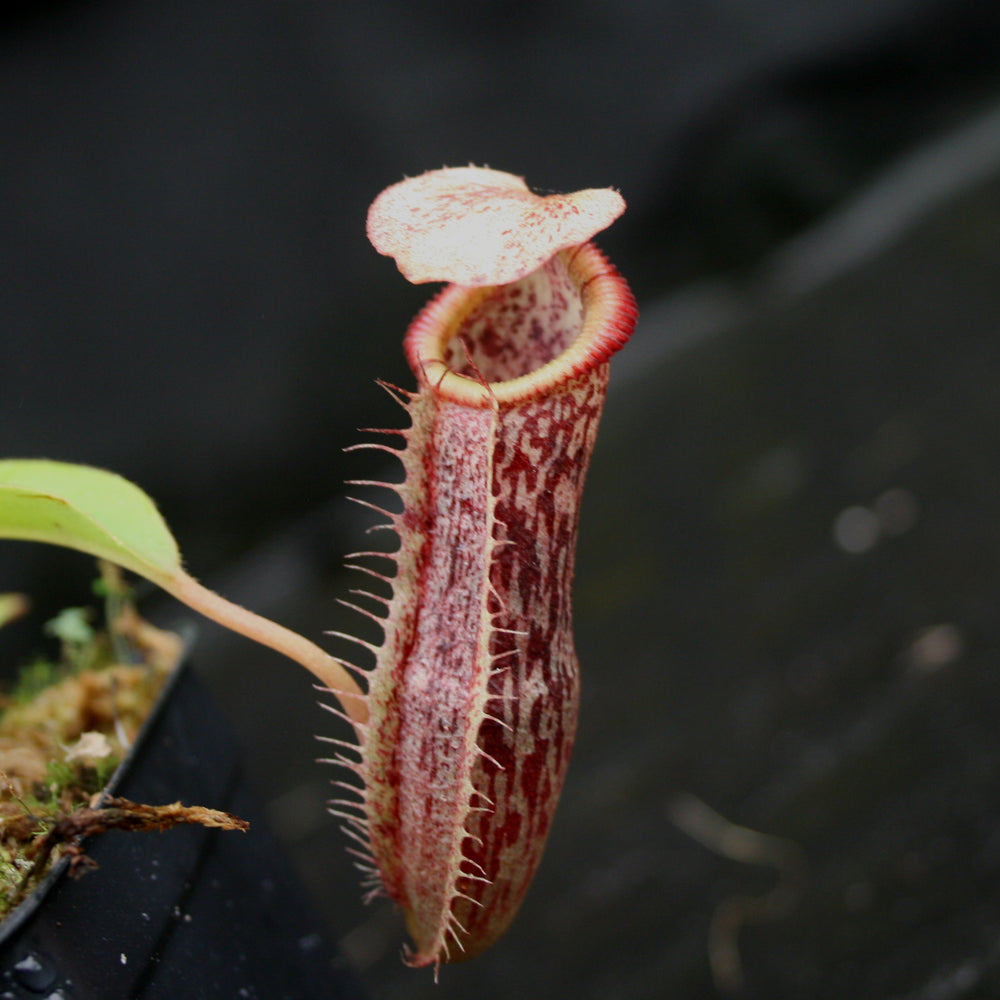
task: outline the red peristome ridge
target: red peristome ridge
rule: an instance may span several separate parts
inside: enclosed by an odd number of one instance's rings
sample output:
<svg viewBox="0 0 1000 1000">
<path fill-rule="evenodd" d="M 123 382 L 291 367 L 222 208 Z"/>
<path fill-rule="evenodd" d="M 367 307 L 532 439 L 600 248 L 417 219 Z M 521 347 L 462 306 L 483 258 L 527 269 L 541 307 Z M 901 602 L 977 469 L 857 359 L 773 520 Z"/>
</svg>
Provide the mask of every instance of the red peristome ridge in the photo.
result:
<svg viewBox="0 0 1000 1000">
<path fill-rule="evenodd" d="M 488 406 L 492 395 L 502 406 L 551 391 L 558 385 L 581 375 L 592 366 L 609 360 L 630 339 L 639 313 L 627 283 L 593 243 L 586 243 L 561 253 L 536 272 L 513 284 L 477 289 L 448 285 L 416 316 L 403 342 L 407 359 L 421 386 L 435 384 L 442 395 L 468 405 Z M 509 324 L 511 314 L 530 315 L 529 300 L 541 287 L 554 292 L 556 306 L 562 298 L 575 300 L 577 310 L 553 330 L 547 328 L 549 339 L 524 337 L 511 346 Z M 507 343 L 520 364 L 520 370 L 497 369 L 487 349 L 492 342 Z M 459 339 L 466 335 L 475 345 L 474 368 L 469 366 Z M 482 381 L 490 383 L 490 393 L 483 392 Z M 457 374 L 468 376 L 463 381 L 453 377 Z"/>
</svg>

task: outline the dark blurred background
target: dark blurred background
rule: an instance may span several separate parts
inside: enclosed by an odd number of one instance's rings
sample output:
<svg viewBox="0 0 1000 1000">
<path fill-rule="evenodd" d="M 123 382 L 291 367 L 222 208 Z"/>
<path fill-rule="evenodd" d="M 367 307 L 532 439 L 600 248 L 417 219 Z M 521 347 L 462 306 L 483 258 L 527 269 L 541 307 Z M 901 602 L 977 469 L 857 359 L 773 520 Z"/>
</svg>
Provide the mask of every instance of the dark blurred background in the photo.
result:
<svg viewBox="0 0 1000 1000">
<path fill-rule="evenodd" d="M 356 582 L 338 568 L 371 520 L 344 500 L 343 480 L 383 471 L 368 457 L 341 453 L 363 427 L 400 425 L 404 417 L 373 380 L 412 385 L 398 346 L 407 322 L 430 292 L 408 286 L 364 238 L 365 209 L 384 185 L 430 168 L 474 162 L 518 173 L 542 191 L 615 185 L 630 209 L 598 242 L 634 285 L 643 315 L 634 341 L 618 360 L 583 514 L 576 606 L 585 692 L 578 749 L 543 869 L 511 934 L 484 958 L 442 973 L 440 986 L 399 964 L 402 925 L 390 906 L 362 907 L 342 835 L 322 808 L 329 791 L 312 734 L 337 732 L 301 671 L 205 625 L 196 666 L 234 721 L 270 815 L 348 959 L 373 997 L 713 997 L 736 987 L 710 973 L 709 925 L 725 900 L 769 891 L 775 871 L 720 856 L 678 828 L 678 796 L 693 794 L 732 821 L 787 840 L 809 865 L 790 914 L 740 931 L 744 997 L 1000 997 L 1000 736 L 997 732 L 1000 378 L 1000 6 L 971 0 L 570 2 L 79 2 L 20 4 L 0 21 L 0 452 L 107 465 L 156 497 L 196 576 L 313 637 L 328 628 L 357 628 L 333 602 Z M 85 558 L 8 542 L 0 547 L 0 590 L 29 590 L 38 611 L 0 637 L 0 655 L 16 659 L 43 617 L 81 598 L 93 571 Z M 153 614 L 170 621 L 183 613 L 154 599 Z"/>
</svg>

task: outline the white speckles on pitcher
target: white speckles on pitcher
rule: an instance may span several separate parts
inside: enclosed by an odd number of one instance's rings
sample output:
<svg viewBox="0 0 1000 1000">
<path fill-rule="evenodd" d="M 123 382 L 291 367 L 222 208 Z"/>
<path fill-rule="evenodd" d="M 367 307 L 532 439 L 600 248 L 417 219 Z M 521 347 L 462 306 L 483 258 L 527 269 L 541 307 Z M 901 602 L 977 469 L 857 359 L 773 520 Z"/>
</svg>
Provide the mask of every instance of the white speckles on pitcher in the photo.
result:
<svg viewBox="0 0 1000 1000">
<path fill-rule="evenodd" d="M 453 281 L 415 318 L 404 345 L 419 388 L 415 394 L 401 393 L 412 424 L 404 433 L 402 513 L 389 516 L 400 541 L 393 570 L 367 569 L 394 588 L 374 669 L 368 677 L 368 723 L 358 727 L 361 761 L 344 763 L 361 777 L 360 802 L 339 800 L 331 805 L 362 845 L 374 893 L 384 892 L 403 907 L 415 946 L 407 960 L 418 967 L 469 958 L 495 943 L 514 917 L 541 857 L 570 756 L 577 718 L 579 678 L 572 637 L 571 592 L 580 498 L 603 404 L 611 355 L 626 343 L 636 320 L 635 302 L 624 280 L 588 240 L 625 209 L 619 194 L 608 189 L 539 198 L 513 175 L 472 167 L 432 172 L 391 187 L 372 205 L 367 229 L 376 248 L 395 257 L 411 281 Z"/>
</svg>

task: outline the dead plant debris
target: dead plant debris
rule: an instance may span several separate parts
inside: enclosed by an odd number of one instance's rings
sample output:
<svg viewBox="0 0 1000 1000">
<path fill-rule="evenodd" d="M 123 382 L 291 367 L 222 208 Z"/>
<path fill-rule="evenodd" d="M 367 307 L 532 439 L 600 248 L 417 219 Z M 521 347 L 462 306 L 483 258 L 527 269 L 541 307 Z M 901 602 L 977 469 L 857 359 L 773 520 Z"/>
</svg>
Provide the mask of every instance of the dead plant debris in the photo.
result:
<svg viewBox="0 0 1000 1000">
<path fill-rule="evenodd" d="M 122 798 L 101 799 L 104 790 L 181 658 L 182 642 L 177 635 L 154 627 L 139 617 L 117 570 L 102 564 L 100 588 L 105 597 L 105 629 L 90 628 L 85 610 L 69 609 L 51 622 L 49 632 L 59 637 L 63 648 L 58 662 L 37 660 L 26 667 L 14 691 L 0 697 L 0 920 L 27 897 L 61 856 L 70 855 L 72 874 L 77 875 L 94 866 L 83 851 L 83 838 L 111 830 L 156 831 L 190 823 L 230 830 L 247 830 L 247 822 L 230 814 L 199 806 L 138 804 Z"/>
<path fill-rule="evenodd" d="M 163 831 L 178 825 L 191 824 L 220 829 L 245 831 L 250 827 L 247 821 L 226 812 L 199 806 L 186 806 L 179 802 L 157 806 L 136 803 L 124 798 L 110 797 L 99 807 L 81 807 L 55 821 L 41 837 L 34 840 L 27 852 L 32 864 L 44 866 L 57 848 L 63 847 L 71 859 L 70 874 L 78 875 L 95 864 L 82 851 L 80 844 L 83 838 L 113 830 L 140 832 Z"/>
</svg>

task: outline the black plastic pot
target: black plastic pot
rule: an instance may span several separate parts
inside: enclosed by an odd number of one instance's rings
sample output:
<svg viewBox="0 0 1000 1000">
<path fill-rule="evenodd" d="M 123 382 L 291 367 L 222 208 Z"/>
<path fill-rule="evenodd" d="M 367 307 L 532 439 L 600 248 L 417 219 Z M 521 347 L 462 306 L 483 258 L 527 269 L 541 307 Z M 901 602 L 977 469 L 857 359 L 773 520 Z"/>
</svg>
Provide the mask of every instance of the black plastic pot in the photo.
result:
<svg viewBox="0 0 1000 1000">
<path fill-rule="evenodd" d="M 76 880 L 66 875 L 66 858 L 0 930 L 0 1000 L 219 1000 L 324 1000 L 363 997 L 363 992 L 331 945 L 310 902 L 279 845 L 268 830 L 242 771 L 239 749 L 225 720 L 187 665 L 174 675 L 111 787 L 112 793 L 154 805 L 176 801 L 224 809 L 251 821 L 248 834 L 184 826 L 161 833 L 106 833 L 87 841 L 86 852 L 100 867 Z"/>
</svg>

